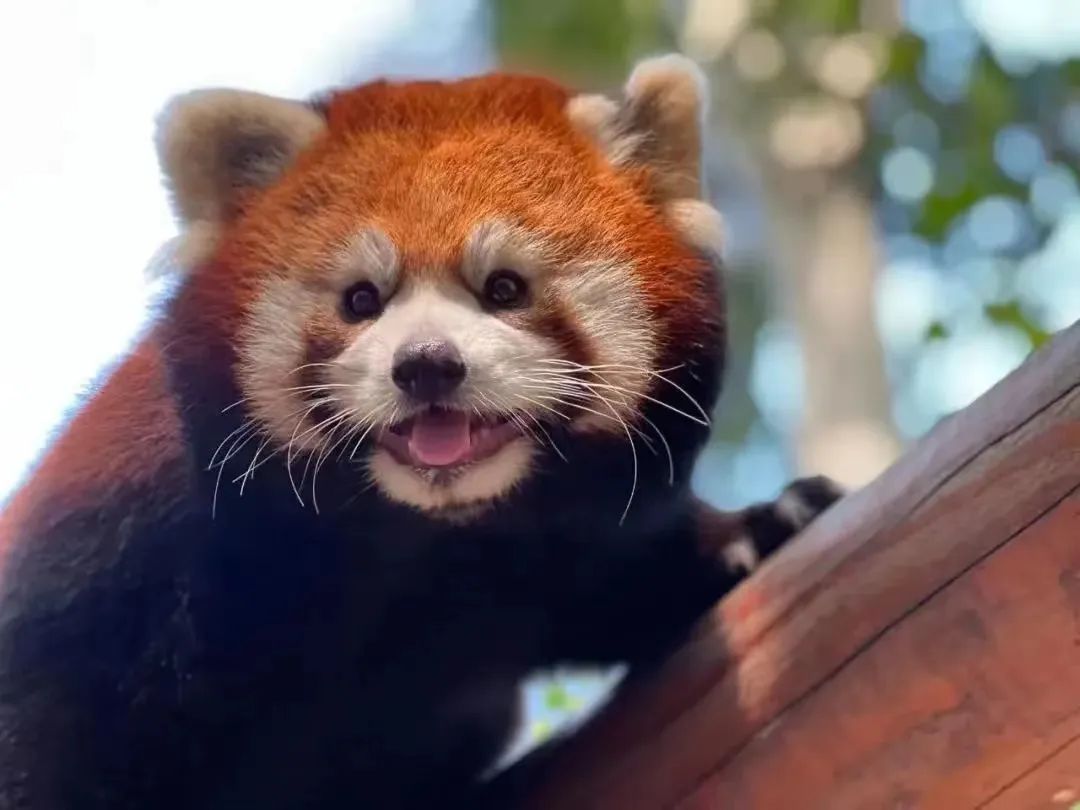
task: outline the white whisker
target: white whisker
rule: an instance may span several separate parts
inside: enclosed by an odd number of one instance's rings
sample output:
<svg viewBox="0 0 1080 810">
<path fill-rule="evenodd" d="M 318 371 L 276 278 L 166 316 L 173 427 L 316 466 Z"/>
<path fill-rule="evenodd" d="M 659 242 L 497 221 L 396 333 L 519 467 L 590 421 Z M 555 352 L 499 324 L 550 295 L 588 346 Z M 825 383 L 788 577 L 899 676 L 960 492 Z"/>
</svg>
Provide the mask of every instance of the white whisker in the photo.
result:
<svg viewBox="0 0 1080 810">
<path fill-rule="evenodd" d="M 240 480 L 240 487 L 239 496 L 243 496 L 246 484 L 250 477 L 253 477 L 255 469 L 257 468 L 257 462 L 260 454 L 272 440 L 272 436 L 267 436 L 260 444 L 257 448 L 248 466 L 242 475 L 232 481 L 233 484 Z"/>
<path fill-rule="evenodd" d="M 638 397 L 656 404 L 700 425 L 708 427 L 710 423 L 707 417 L 702 419 L 692 415 L 664 401 L 647 394 L 633 391 L 624 387 L 605 382 L 596 383 L 583 381 L 579 381 L 580 385 L 591 390 L 601 388 L 621 394 L 629 398 Z M 622 404 L 629 406 L 631 402 L 624 400 Z M 599 379 L 605 379 L 599 375 L 597 375 Z"/>
<path fill-rule="evenodd" d="M 349 454 L 349 459 L 350 461 L 354 460 L 355 454 L 368 434 L 377 426 L 378 422 L 373 420 L 371 424 L 366 427 L 360 435 Z"/>
<path fill-rule="evenodd" d="M 603 419 L 619 423 L 634 431 L 642 440 L 652 453 L 656 453 L 651 439 L 635 426 L 627 423 L 616 415 L 606 414 L 573 401 L 551 395 L 547 389 L 534 386 L 523 386 L 532 391 L 546 392 L 537 396 L 541 398 L 591 413 Z M 579 393 L 571 395 L 583 399 L 599 399 L 612 408 L 612 403 L 600 394 L 593 392 L 589 395 Z"/>
<path fill-rule="evenodd" d="M 349 409 L 341 412 L 338 422 L 327 437 L 322 450 L 313 470 L 311 490 L 313 507 L 316 514 L 320 513 L 316 492 L 316 485 L 318 474 L 326 459 L 343 440 L 347 441 L 351 433 L 347 428 L 344 437 L 333 444 L 329 444 L 337 432 L 343 425 L 349 426 L 348 418 L 355 414 L 355 410 Z"/>
<path fill-rule="evenodd" d="M 679 384 L 664 375 L 684 367 L 685 363 L 659 370 L 643 369 L 623 364 L 608 364 L 586 365 L 567 360 L 556 358 L 545 358 L 538 362 L 569 367 L 565 369 L 548 369 L 553 373 L 567 375 L 579 372 L 592 372 L 598 370 L 619 370 L 642 375 L 657 379 L 671 386 L 688 400 L 700 414 L 706 426 L 712 422 L 710 416 L 695 398 Z"/>
<path fill-rule="evenodd" d="M 332 401 L 332 398 L 325 398 L 312 404 L 297 421 L 286 447 L 286 464 L 287 472 L 293 492 L 301 506 L 305 505 L 303 498 L 300 493 L 300 489 L 306 476 L 306 464 L 299 487 L 294 478 L 292 467 L 294 456 L 294 444 L 298 437 L 297 433 L 310 413 L 322 404 Z M 299 437 L 305 436 L 313 430 L 318 430 L 322 422 L 305 431 Z"/>
<path fill-rule="evenodd" d="M 524 421 L 519 411 L 506 403 L 500 398 L 494 403 L 481 392 L 480 397 L 496 412 L 500 412 L 504 415 L 525 435 L 538 445 L 543 446 L 544 442 L 540 439 Z M 558 454 L 558 449 L 554 448 Z"/>
<path fill-rule="evenodd" d="M 599 395 L 601 400 L 605 402 L 611 410 L 616 419 L 619 421 L 623 428 L 631 448 L 633 463 L 632 484 L 630 494 L 623 512 L 619 521 L 620 526 L 623 524 L 628 514 L 636 492 L 638 480 L 638 460 L 633 438 L 628 425 L 618 414 L 615 408 L 601 395 Z"/>
<path fill-rule="evenodd" d="M 642 415 L 641 417 L 653 430 L 663 445 L 667 455 L 669 466 L 668 486 L 673 486 L 675 478 L 675 469 L 673 455 L 669 444 L 665 436 L 656 424 L 646 416 Z"/>
<path fill-rule="evenodd" d="M 239 433 L 246 431 L 256 430 L 257 426 L 253 419 L 244 421 L 241 425 L 229 433 L 219 444 L 215 450 L 205 470 L 209 470 L 214 467 L 218 455 L 233 436 Z"/>
</svg>

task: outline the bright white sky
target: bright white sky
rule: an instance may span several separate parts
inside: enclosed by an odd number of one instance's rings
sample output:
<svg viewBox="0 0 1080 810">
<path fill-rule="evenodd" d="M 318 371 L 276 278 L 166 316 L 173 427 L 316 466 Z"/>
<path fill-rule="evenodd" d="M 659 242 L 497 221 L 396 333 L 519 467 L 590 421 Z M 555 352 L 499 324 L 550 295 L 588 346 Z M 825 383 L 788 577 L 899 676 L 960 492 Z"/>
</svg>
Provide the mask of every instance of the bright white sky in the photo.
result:
<svg viewBox="0 0 1080 810">
<path fill-rule="evenodd" d="M 275 4 L 251 0 L 107 0 L 52 0 L 19 4 L 0 19 L 0 86 L 8 115 L 0 132 L 0 249 L 4 264 L 0 287 L 0 503 L 19 478 L 71 402 L 73 393 L 94 378 L 104 363 L 124 348 L 142 319 L 146 292 L 142 274 L 155 250 L 176 232 L 158 177 L 152 142 L 154 117 L 170 95 L 201 86 L 231 86 L 296 97 L 372 73 L 452 74 L 486 68 L 490 55 L 477 16 L 477 0 L 423 0 L 424 14 L 414 16 L 414 3 L 407 0 L 318 0 L 316 14 L 310 4 Z"/>
<path fill-rule="evenodd" d="M 1001 51 L 1038 59 L 1060 60 L 1080 56 L 1080 5 L 1074 0 L 962 0 L 963 9 L 992 45 Z M 942 0 L 922 0 L 922 2 L 942 2 Z"/>
</svg>

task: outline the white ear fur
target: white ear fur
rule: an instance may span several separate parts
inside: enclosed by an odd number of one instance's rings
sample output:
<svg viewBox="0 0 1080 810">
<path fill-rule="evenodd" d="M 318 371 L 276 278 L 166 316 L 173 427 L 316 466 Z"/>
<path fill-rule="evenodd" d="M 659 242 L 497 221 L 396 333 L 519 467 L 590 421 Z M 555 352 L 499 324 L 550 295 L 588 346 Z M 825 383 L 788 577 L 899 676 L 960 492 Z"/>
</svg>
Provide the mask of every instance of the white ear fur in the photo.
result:
<svg viewBox="0 0 1080 810">
<path fill-rule="evenodd" d="M 620 115 L 621 108 L 616 102 L 602 95 L 594 94 L 582 94 L 571 98 L 567 104 L 566 113 L 577 129 L 598 144 L 611 162 L 617 165 L 624 165 L 632 161 L 634 154 L 642 138 L 640 134 L 626 131 L 626 126 Z"/>
<path fill-rule="evenodd" d="M 235 206 L 244 191 L 271 185 L 296 157 L 325 127 L 325 121 L 315 110 L 301 103 L 252 92 L 222 89 L 198 90 L 176 97 L 167 105 L 159 118 L 156 141 L 159 162 L 170 189 L 174 211 L 187 229 L 199 224 L 201 231 L 225 221 L 235 213 Z"/>
<path fill-rule="evenodd" d="M 725 234 L 723 219 L 720 212 L 707 203 L 697 199 L 684 198 L 671 201 L 664 206 L 665 217 L 680 235 L 686 244 L 715 261 L 722 260 Z"/>
<path fill-rule="evenodd" d="M 210 259 L 217 245 L 220 234 L 220 225 L 211 222 L 197 221 L 191 223 L 179 234 L 161 245 L 152 257 L 144 271 L 144 281 L 155 282 L 161 279 L 185 274 L 188 270 Z"/>
<path fill-rule="evenodd" d="M 567 106 L 567 115 L 580 130 L 593 138 L 613 162 L 619 165 L 635 162 L 649 164 L 654 170 L 655 191 L 661 199 L 701 198 L 702 194 L 701 169 L 702 134 L 708 99 L 707 83 L 701 70 L 688 58 L 674 54 L 643 60 L 634 68 L 624 88 L 624 99 L 620 105 L 600 96 L 582 95 L 571 99 Z"/>
</svg>

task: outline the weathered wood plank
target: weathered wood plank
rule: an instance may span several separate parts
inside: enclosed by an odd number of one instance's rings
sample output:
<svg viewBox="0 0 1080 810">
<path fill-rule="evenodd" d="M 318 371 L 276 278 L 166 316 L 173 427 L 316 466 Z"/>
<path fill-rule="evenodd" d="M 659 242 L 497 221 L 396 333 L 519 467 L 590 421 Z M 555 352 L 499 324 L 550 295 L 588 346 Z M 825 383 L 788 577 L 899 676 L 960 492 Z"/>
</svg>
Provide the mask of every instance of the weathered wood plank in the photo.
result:
<svg viewBox="0 0 1080 810">
<path fill-rule="evenodd" d="M 1070 724 L 1071 738 L 1055 750 L 1052 755 L 1025 772 L 999 794 L 979 808 L 979 810 L 1069 810 L 1080 803 L 1080 718 Z"/>
<path fill-rule="evenodd" d="M 799 808 L 973 808 L 1001 793 L 1015 775 L 1033 767 L 1054 752 L 1053 731 L 1080 716 L 1080 593 L 1073 581 L 1080 582 L 1080 495 L 1075 495 L 921 605 L 784 715 L 764 734 L 756 737 L 705 784 L 681 807 L 783 807 L 797 785 Z"/>
<path fill-rule="evenodd" d="M 966 712 L 979 712 L 978 745 L 991 748 L 1007 774 L 956 759 L 925 773 L 906 765 L 910 779 L 891 771 L 915 743 L 901 744 L 904 732 L 938 711 L 943 729 L 958 722 L 955 685 L 935 669 L 947 659 L 924 660 L 925 672 L 906 659 L 915 644 L 951 637 L 935 630 L 939 606 L 983 593 L 967 585 L 1011 555 L 1042 575 L 1041 590 L 1064 599 L 1065 584 L 1052 584 L 1048 576 L 1066 576 L 1068 535 L 1080 546 L 1080 522 L 1073 495 L 1080 486 L 1080 325 L 1073 327 L 970 408 L 944 422 L 877 482 L 846 500 L 718 607 L 692 643 L 675 655 L 658 678 L 631 687 L 574 742 L 557 764 L 558 779 L 539 790 L 530 808 L 661 808 L 693 795 L 687 806 L 772 807 L 777 787 L 798 792 L 798 807 L 813 806 L 802 781 L 830 790 L 828 807 L 961 806 L 975 793 L 989 798 L 1046 752 L 1035 739 L 1053 728 L 1034 722 L 999 739 L 989 734 L 1002 702 L 1025 682 L 1024 669 L 994 656 L 982 662 L 1002 678 L 995 691 L 973 692 Z M 1014 614 L 997 614 L 995 604 L 976 601 L 966 612 L 995 634 L 1008 631 L 1044 640 L 1035 647 L 1018 646 L 1035 669 L 1057 659 L 1036 615 L 1019 603 Z M 890 745 L 897 760 L 830 760 L 853 721 L 839 692 L 847 691 L 866 717 L 851 747 L 866 755 Z M 1053 640 L 1080 661 L 1077 620 L 1060 602 L 1057 607 L 1055 626 L 1073 641 Z M 714 788 L 731 780 L 750 802 L 718 805 Z M 875 777 L 897 802 L 860 804 Z M 896 645 L 896 667 L 870 664 Z M 1073 693 L 1043 680 L 1041 689 L 1068 701 Z M 975 656 L 972 632 L 951 629 L 954 644 L 966 639 Z M 819 704 L 833 706 L 834 721 L 815 711 Z M 911 691 L 882 692 L 884 684 L 895 690 L 912 679 Z M 1035 589 L 1024 592 L 1031 605 L 1042 604 Z M 859 767 L 886 771 L 856 778 Z M 933 794 L 961 804 L 935 805 Z M 875 698 L 881 699 L 880 716 L 869 712 Z M 754 770 L 757 761 L 770 762 L 768 770 Z"/>
</svg>

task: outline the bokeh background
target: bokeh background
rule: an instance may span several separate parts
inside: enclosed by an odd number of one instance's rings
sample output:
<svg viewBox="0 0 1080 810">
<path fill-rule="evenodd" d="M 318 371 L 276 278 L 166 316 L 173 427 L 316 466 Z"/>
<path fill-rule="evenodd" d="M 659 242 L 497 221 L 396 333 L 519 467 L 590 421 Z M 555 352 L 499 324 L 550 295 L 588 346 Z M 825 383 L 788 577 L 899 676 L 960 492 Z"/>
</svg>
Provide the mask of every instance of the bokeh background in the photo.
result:
<svg viewBox="0 0 1080 810">
<path fill-rule="evenodd" d="M 176 232 L 160 188 L 151 142 L 153 119 L 169 95 L 198 86 L 234 86 L 294 97 L 379 76 L 453 77 L 502 66 L 542 71 L 590 90 L 616 92 L 630 65 L 643 55 L 677 49 L 698 60 L 713 80 L 707 167 L 709 192 L 728 222 L 727 266 L 734 360 L 711 444 L 697 471 L 696 487 L 720 507 L 772 496 L 796 472 L 825 472 L 853 486 L 867 482 L 942 417 L 965 406 L 1019 364 L 1054 332 L 1080 318 L 1080 1 L 1064 0 L 321 0 L 276 5 L 243 0 L 44 0 L 8 6 L 0 13 L 0 81 L 8 114 L 0 134 L 0 501 L 17 484 L 77 396 L 125 347 L 142 324 L 155 283 L 146 272 L 160 246 Z M 586 712 L 618 672 L 554 674 L 531 685 L 525 743 Z"/>
</svg>

